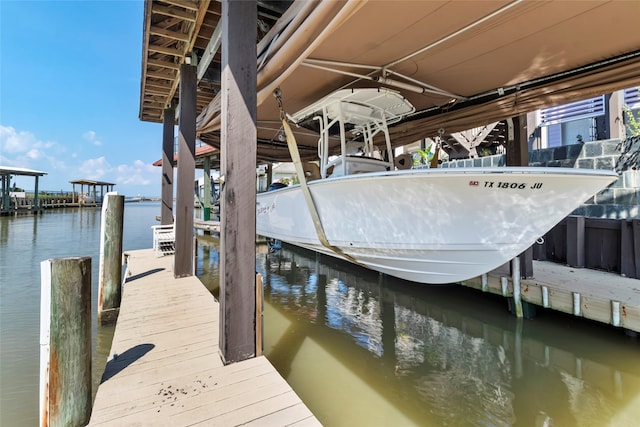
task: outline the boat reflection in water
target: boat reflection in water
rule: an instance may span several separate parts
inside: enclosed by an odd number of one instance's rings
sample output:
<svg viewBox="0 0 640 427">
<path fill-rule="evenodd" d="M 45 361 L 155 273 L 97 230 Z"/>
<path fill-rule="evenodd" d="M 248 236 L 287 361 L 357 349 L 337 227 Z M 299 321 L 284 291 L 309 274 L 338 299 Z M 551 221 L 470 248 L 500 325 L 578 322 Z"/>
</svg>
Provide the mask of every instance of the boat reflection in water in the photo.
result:
<svg viewBox="0 0 640 427">
<path fill-rule="evenodd" d="M 573 426 L 635 425 L 640 411 L 640 348 L 638 342 L 613 329 L 544 311 L 536 319 L 520 321 L 507 313 L 505 300 L 457 286 L 419 286 L 357 267 L 342 261 L 288 245 L 272 254 L 265 245 L 258 248 L 257 269 L 264 278 L 265 314 L 265 354 L 325 426 L 388 425 L 467 426 L 546 425 Z"/>
</svg>

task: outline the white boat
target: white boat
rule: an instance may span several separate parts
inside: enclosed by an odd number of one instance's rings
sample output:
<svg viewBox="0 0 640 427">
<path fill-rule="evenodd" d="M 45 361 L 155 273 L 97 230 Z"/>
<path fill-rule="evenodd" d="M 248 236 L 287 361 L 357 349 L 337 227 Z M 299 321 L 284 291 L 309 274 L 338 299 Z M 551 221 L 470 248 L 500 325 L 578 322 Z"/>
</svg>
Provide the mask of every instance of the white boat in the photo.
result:
<svg viewBox="0 0 640 427">
<path fill-rule="evenodd" d="M 387 128 L 388 124 L 413 111 L 412 107 L 399 93 L 383 89 L 340 90 L 289 118 L 296 124 L 315 122 L 320 126 L 318 180 L 257 194 L 257 234 L 348 260 L 377 271 L 416 282 L 436 284 L 459 282 L 490 271 L 520 254 L 578 206 L 617 178 L 615 172 L 562 168 L 507 167 L 488 168 L 414 169 L 396 170 L 393 160 Z M 331 135 L 336 127 L 339 131 L 342 156 L 331 158 L 328 154 Z M 384 135 L 387 156 L 380 156 L 373 140 L 379 134 Z M 349 128 L 358 140 L 348 140 L 347 133 Z M 359 145 L 351 155 L 349 149 L 355 145 Z"/>
</svg>

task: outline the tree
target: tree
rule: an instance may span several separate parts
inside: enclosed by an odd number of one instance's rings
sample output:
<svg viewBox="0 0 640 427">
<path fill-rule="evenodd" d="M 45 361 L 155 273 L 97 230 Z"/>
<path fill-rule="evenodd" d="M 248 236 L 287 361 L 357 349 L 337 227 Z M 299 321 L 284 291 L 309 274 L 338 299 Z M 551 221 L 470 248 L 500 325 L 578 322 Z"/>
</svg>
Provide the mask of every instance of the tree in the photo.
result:
<svg viewBox="0 0 640 427">
<path fill-rule="evenodd" d="M 640 136 L 640 112 L 635 114 L 630 108 L 625 105 L 624 107 L 624 111 L 626 118 L 625 122 L 626 122 L 625 126 L 627 130 L 627 133 L 631 136 Z M 639 92 L 640 92 L 640 88 L 636 88 Z"/>
</svg>

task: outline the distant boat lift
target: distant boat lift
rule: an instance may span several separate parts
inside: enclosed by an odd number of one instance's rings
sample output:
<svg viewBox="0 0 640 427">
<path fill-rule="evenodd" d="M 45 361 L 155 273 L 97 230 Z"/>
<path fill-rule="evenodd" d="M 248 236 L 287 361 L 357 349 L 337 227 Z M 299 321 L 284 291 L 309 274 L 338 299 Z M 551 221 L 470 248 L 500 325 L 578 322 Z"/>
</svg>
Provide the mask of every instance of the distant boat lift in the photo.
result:
<svg viewBox="0 0 640 427">
<path fill-rule="evenodd" d="M 80 179 L 78 180 L 69 181 L 73 187 L 72 204 L 79 206 L 96 206 L 101 204 L 105 194 L 114 190 L 116 184 L 107 182 Z M 76 194 L 76 184 L 80 184 L 80 192 Z M 97 188 L 100 187 L 100 191 L 98 195 Z M 85 193 L 84 189 L 85 184 L 87 188 Z"/>
<path fill-rule="evenodd" d="M 0 215 L 6 215 L 17 214 L 20 212 L 30 211 L 36 214 L 42 211 L 39 205 L 38 196 L 38 191 L 39 177 L 47 174 L 46 172 L 38 171 L 30 169 L 4 166 L 0 166 L 0 177 L 1 181 L 0 200 Z M 21 205 L 18 201 L 19 197 L 11 191 L 11 176 L 31 176 L 35 177 L 34 196 L 33 203 Z M 22 196 L 21 199 L 26 197 Z"/>
</svg>

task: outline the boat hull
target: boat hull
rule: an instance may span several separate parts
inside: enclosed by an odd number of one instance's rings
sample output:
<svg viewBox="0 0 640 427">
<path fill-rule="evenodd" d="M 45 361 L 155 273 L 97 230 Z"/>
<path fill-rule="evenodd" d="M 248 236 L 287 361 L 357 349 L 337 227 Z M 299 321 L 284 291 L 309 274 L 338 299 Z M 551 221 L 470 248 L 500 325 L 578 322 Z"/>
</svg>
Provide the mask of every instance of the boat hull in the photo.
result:
<svg viewBox="0 0 640 427">
<path fill-rule="evenodd" d="M 456 282 L 474 277 L 494 269 L 521 253 L 582 203 L 616 179 L 614 172 L 553 168 L 511 168 L 425 169 L 365 174 L 310 182 L 309 187 L 328 242 L 337 252 L 321 244 L 301 188 L 295 186 L 257 195 L 257 234 L 339 257 L 343 253 L 359 264 L 390 275 L 417 282 L 439 284 Z"/>
</svg>

